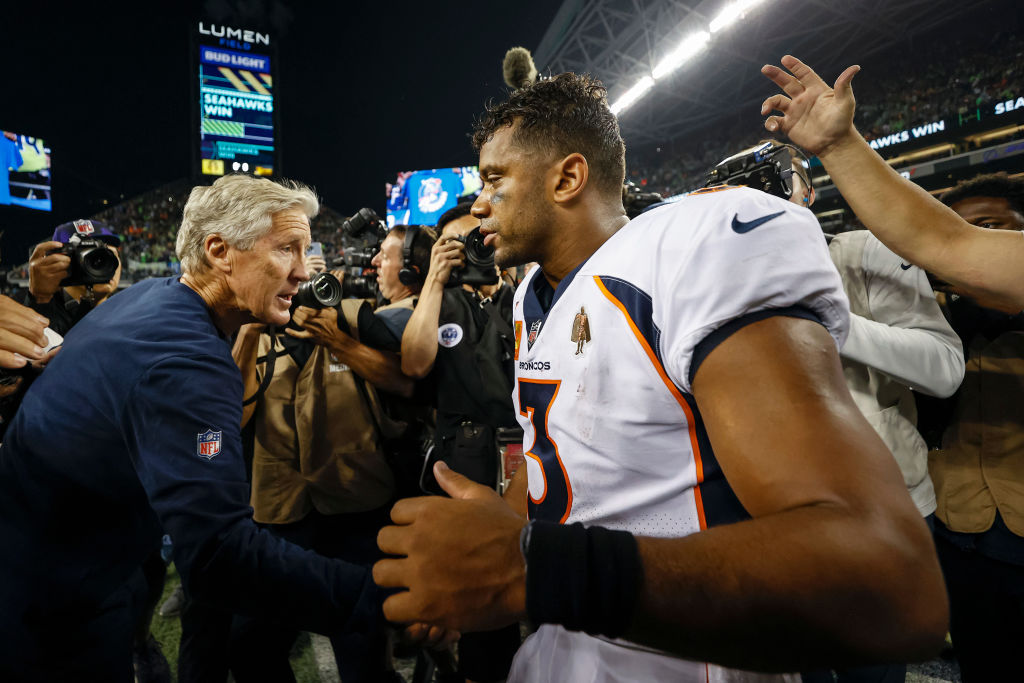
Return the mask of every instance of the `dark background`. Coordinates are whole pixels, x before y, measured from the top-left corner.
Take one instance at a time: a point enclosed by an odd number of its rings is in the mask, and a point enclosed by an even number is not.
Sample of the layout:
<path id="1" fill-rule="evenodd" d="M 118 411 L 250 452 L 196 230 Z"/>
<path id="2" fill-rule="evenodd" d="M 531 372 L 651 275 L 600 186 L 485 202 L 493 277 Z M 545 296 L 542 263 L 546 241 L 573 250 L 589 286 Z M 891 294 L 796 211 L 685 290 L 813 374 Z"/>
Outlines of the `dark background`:
<path id="1" fill-rule="evenodd" d="M 49 3 L 29 1 L 6 5 L 0 16 L 0 129 L 43 138 L 52 151 L 53 213 L 38 212 L 16 207 L 0 207 L 4 264 L 24 263 L 28 246 L 48 237 L 57 223 L 100 212 L 106 199 L 110 204 L 191 174 L 194 109 L 198 106 L 190 38 L 199 20 L 270 32 L 279 52 L 275 104 L 280 113 L 278 139 L 283 154 L 282 175 L 313 185 L 329 206 L 347 215 L 366 205 L 383 212 L 385 182 L 392 182 L 399 171 L 474 164 L 477 159 L 467 138 L 472 122 L 487 99 L 503 97 L 501 62 L 506 50 L 516 44 L 535 49 L 561 3 L 551 0 L 529 0 L 506 4 L 431 2 L 285 2 L 281 0 L 217 0 L 174 2 Z"/>

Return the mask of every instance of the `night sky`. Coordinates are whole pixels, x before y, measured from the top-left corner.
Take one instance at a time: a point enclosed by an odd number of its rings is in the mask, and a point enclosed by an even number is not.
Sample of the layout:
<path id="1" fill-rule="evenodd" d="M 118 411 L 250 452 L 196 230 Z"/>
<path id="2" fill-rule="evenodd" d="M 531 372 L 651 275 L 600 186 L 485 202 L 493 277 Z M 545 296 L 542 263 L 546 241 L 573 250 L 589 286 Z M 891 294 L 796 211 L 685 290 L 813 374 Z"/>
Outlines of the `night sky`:
<path id="1" fill-rule="evenodd" d="M 556 0 L 526 0 L 505 4 L 437 2 L 309 2 L 210 0 L 187 2 L 83 3 L 21 2 L 8 4 L 0 15 L 0 128 L 43 138 L 52 150 L 54 212 L 50 214 L 0 206 L 4 264 L 25 262 L 24 246 L 41 240 L 59 222 L 101 211 L 103 198 L 114 202 L 189 175 L 193 149 L 193 74 L 190 36 L 199 20 L 269 31 L 278 44 L 279 60 L 275 102 L 280 114 L 283 175 L 313 185 L 329 206 L 347 215 L 365 205 L 383 211 L 384 187 L 398 171 L 473 164 L 476 158 L 466 135 L 486 99 L 503 97 L 501 62 L 506 49 L 517 44 L 535 50 L 561 3 Z"/>

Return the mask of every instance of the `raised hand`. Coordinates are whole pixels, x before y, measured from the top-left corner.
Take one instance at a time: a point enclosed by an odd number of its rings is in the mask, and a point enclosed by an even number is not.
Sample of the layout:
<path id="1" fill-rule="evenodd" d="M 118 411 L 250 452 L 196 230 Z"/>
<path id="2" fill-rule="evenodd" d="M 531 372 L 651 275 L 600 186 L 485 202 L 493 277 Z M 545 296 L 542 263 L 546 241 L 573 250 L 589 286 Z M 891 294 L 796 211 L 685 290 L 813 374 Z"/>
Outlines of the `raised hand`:
<path id="1" fill-rule="evenodd" d="M 855 103 L 851 82 L 860 67 L 853 65 L 844 70 L 831 88 L 809 67 L 791 55 L 786 55 L 780 61 L 787 71 L 772 65 L 764 65 L 760 71 L 785 92 L 765 99 L 761 109 L 762 116 L 777 110 L 781 115 L 768 116 L 764 125 L 768 131 L 785 133 L 794 144 L 815 155 L 827 153 L 832 147 L 857 134 L 853 126 Z"/>
<path id="2" fill-rule="evenodd" d="M 44 331 L 48 324 L 48 320 L 31 309 L 16 302 L 5 296 L 0 296 L 0 367 L 12 369 L 22 367 L 29 361 L 41 361 L 44 357 L 43 350 L 48 345 Z"/>

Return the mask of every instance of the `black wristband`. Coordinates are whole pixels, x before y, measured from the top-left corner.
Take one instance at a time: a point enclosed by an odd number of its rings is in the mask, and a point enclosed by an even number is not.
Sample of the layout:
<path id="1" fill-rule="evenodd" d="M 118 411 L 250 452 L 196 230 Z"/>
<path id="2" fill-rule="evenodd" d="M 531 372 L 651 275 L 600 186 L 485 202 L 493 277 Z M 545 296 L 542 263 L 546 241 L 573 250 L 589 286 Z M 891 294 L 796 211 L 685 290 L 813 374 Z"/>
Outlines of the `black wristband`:
<path id="1" fill-rule="evenodd" d="M 570 630 L 611 637 L 622 636 L 631 623 L 639 596 L 642 579 L 642 569 L 635 537 L 631 533 L 596 527 L 585 528 L 582 524 L 563 525 L 551 522 L 536 521 L 531 524 L 527 549 L 526 602 L 529 619 L 535 624 L 550 623 L 559 624 Z"/>

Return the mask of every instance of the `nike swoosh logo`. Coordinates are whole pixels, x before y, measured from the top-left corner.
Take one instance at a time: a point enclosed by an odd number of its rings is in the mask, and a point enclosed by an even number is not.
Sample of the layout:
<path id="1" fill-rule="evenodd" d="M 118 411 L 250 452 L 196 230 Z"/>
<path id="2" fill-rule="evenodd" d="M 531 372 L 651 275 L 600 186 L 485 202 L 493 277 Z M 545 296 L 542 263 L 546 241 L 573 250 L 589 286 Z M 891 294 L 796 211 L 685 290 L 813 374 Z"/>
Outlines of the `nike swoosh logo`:
<path id="1" fill-rule="evenodd" d="M 771 214 L 749 221 L 742 221 L 738 218 L 738 214 L 734 215 L 732 222 L 732 228 L 736 233 L 741 234 L 747 233 L 764 224 L 784 214 L 784 210 Z"/>
<path id="2" fill-rule="evenodd" d="M 905 270 L 909 270 L 912 266 L 912 264 L 908 264 L 902 263 L 900 265 L 901 269 Z"/>

